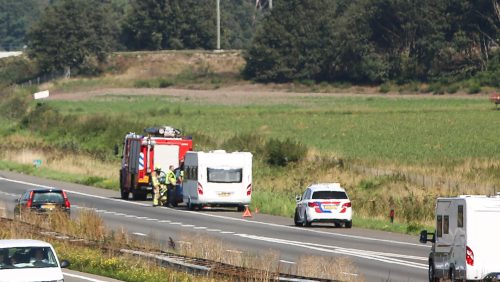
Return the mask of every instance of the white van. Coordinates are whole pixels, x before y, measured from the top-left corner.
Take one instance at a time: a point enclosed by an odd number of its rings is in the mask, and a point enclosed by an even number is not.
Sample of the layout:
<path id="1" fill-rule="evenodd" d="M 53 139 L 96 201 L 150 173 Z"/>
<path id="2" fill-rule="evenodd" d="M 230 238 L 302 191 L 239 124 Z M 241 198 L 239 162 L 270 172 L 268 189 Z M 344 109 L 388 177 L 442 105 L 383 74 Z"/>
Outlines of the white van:
<path id="1" fill-rule="evenodd" d="M 11 282 L 20 281 L 64 281 L 63 274 L 61 268 L 69 266 L 69 262 L 65 260 L 59 262 L 55 251 L 49 243 L 37 240 L 11 239 L 7 240 L 0 240 L 0 281 L 7 281 Z"/>
<path id="2" fill-rule="evenodd" d="M 186 153 L 184 165 L 183 200 L 189 209 L 199 208 L 200 209 L 204 206 L 221 206 L 238 207 L 238 211 L 243 211 L 245 205 L 249 204 L 251 200 L 252 188 L 252 154 L 249 152 L 236 152 L 228 153 L 223 150 L 217 150 L 208 152 L 195 152 L 191 151 Z"/>
<path id="3" fill-rule="evenodd" d="M 500 279 L 500 196 L 491 197 L 462 195 L 454 198 L 438 198 L 436 208 L 436 228 L 435 233 L 428 233 L 424 230 L 420 235 L 420 242 L 425 243 L 430 240 L 433 244 L 429 258 L 429 281 L 437 281 L 441 278 L 447 278 L 453 281 L 460 280 L 493 280 Z M 432 239 L 428 239 L 428 235 L 432 235 Z"/>

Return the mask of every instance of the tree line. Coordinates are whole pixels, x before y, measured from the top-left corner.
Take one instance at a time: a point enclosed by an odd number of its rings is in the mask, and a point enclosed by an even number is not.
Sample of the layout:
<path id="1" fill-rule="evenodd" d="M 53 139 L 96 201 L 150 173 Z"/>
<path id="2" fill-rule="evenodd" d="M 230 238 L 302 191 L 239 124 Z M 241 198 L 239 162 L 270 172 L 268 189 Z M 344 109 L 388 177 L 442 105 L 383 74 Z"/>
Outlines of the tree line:
<path id="1" fill-rule="evenodd" d="M 266 1 L 244 0 L 220 0 L 221 8 L 221 49 L 244 49 L 247 63 L 243 73 L 249 79 L 266 82 L 280 82 L 308 80 L 317 81 L 344 81 L 356 83 L 379 83 L 387 81 L 431 81 L 437 79 L 464 79 L 482 72 L 494 72 L 490 84 L 498 87 L 499 56 L 500 0 L 274 0 L 272 11 Z M 43 70 L 70 68 L 89 73 L 95 72 L 97 65 L 105 60 L 109 52 L 119 50 L 216 49 L 216 0 L 0 0 L 0 46 L 18 42 L 27 45 L 30 56 L 36 59 Z"/>

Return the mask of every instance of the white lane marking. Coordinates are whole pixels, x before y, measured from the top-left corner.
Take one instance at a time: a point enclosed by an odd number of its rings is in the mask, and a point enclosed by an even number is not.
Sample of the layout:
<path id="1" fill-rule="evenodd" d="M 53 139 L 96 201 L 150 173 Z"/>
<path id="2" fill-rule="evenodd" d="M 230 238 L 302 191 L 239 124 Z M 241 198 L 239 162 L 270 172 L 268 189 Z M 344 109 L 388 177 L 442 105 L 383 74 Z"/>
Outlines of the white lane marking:
<path id="1" fill-rule="evenodd" d="M 97 282 L 107 282 L 104 280 L 100 280 L 84 276 L 74 274 L 66 273 L 68 272 L 63 272 L 64 277 L 65 276 L 68 276 L 81 279 L 86 281 Z"/>
<path id="2" fill-rule="evenodd" d="M 222 231 L 219 233 L 224 234 L 233 234 L 236 232 L 228 231 Z"/>
<path id="3" fill-rule="evenodd" d="M 363 236 L 326 232 L 317 230 L 305 229 L 300 229 L 296 227 L 280 225 L 278 224 L 255 221 L 249 221 L 245 219 L 235 218 L 217 215 L 202 213 L 195 211 L 173 209 L 167 208 L 170 210 L 176 212 L 192 213 L 197 215 L 211 217 L 248 223 L 253 224 L 257 224 L 270 226 L 280 228 L 285 228 L 289 229 L 300 230 L 303 232 L 311 232 L 324 235 L 351 238 L 362 240 L 383 242 L 388 243 L 404 245 L 407 245 L 424 248 L 429 248 L 432 246 L 426 245 L 385 239 L 373 238 Z M 110 201 L 123 202 L 136 205 L 149 207 L 149 204 L 140 203 L 121 199 L 110 198 L 106 197 L 88 194 L 65 189 L 66 192 L 84 196 L 96 198 Z M 52 187 L 23 181 L 8 179 L 0 176 L 0 180 L 23 184 L 33 186 L 49 188 L 54 188 Z M 160 208 L 166 208 L 165 206 Z"/>
<path id="4" fill-rule="evenodd" d="M 218 229 L 207 229 L 207 231 L 212 232 L 218 232 L 222 230 Z"/>
<path id="5" fill-rule="evenodd" d="M 168 223 L 172 221 L 168 220 L 161 220 L 158 222 L 163 223 Z"/>
<path id="6" fill-rule="evenodd" d="M 186 224 L 184 225 L 180 225 L 183 227 L 194 227 L 194 225 Z"/>
<path id="7" fill-rule="evenodd" d="M 280 262 L 288 264 L 297 264 L 295 262 L 291 261 L 284 260 L 280 260 Z"/>
<path id="8" fill-rule="evenodd" d="M 322 245 L 322 248 L 308 245 L 310 244 L 302 245 L 298 242 L 272 238 L 265 240 L 259 238 L 267 238 L 253 235 L 239 234 L 234 235 L 242 235 L 246 236 L 250 239 L 265 241 L 276 242 L 283 244 L 291 245 L 333 253 L 341 253 L 389 263 L 394 263 L 419 268 L 423 266 L 427 269 L 427 265 L 412 262 L 408 262 L 397 259 L 393 259 L 386 257 L 388 255 L 394 257 L 408 258 L 420 260 L 426 260 L 426 258 L 415 257 L 403 255 L 386 253 L 381 253 L 369 251 L 341 248 L 335 249 L 335 246 L 328 246 Z M 321 234 L 360 239 L 365 240 L 384 242 L 422 247 L 429 247 L 423 245 L 391 240 L 379 239 L 353 235 L 326 232 L 307 229 L 301 231 L 307 231 Z M 217 218 L 248 222 L 281 228 L 292 228 L 298 231 L 297 227 L 293 227 L 269 223 L 254 221 L 249 221 L 242 219 L 190 211 L 186 211 L 171 209 L 172 211 L 190 213 Z M 74 191 L 66 190 L 67 192 L 111 201 L 115 201 L 126 202 L 120 199 L 115 199 L 92 195 Z M 48 186 L 40 185 L 27 182 L 8 179 L 0 177 L 0 180 L 2 180 L 34 186 L 51 188 Z M 139 203 L 125 201 L 129 204 L 134 204 L 142 206 L 148 206 L 150 205 Z M 222 231 L 218 229 L 207 229 L 207 231 Z M 177 222 L 173 222 L 174 225 L 180 225 L 183 223 Z M 206 229 L 206 227 L 195 227 L 195 229 Z M 148 217 L 135 217 L 139 219 L 144 219 Z M 334 248 L 334 250 L 329 250 L 330 248 Z"/>
<path id="9" fill-rule="evenodd" d="M 156 219 L 152 218 L 148 218 L 145 220 L 150 221 L 159 221 Z"/>
<path id="10" fill-rule="evenodd" d="M 134 215 L 125 215 L 125 217 L 129 218 L 133 217 L 137 217 Z"/>
<path id="11" fill-rule="evenodd" d="M 207 229 L 207 227 L 200 226 L 198 227 L 194 227 L 194 229 Z"/>
<path id="12" fill-rule="evenodd" d="M 180 225 L 183 223 L 179 222 L 171 222 L 168 224 L 175 225 Z"/>
<path id="13" fill-rule="evenodd" d="M 135 232 L 133 233 L 131 233 L 135 235 L 147 237 L 148 235 L 143 233 Z"/>
<path id="14" fill-rule="evenodd" d="M 126 202 L 130 204 L 148 207 L 151 205 L 149 204 L 141 203 L 137 202 L 133 202 L 120 199 L 111 198 L 107 197 L 94 195 L 75 191 L 64 189 L 67 193 L 70 193 L 84 196 L 89 197 L 106 200 L 120 202 Z M 53 188 L 55 187 L 45 185 L 32 183 L 23 181 L 15 180 L 2 177 L 0 177 L 0 180 L 2 180 L 21 184 L 28 185 L 36 187 L 49 188 Z"/>
<path id="15" fill-rule="evenodd" d="M 304 229 L 296 227 L 264 222 L 254 221 L 249 221 L 245 219 L 236 218 L 217 215 L 197 212 L 196 211 L 180 210 L 176 210 L 172 210 L 178 212 L 190 213 L 198 215 L 236 221 L 269 226 L 273 227 L 291 229 L 299 231 L 316 233 L 324 235 L 350 238 L 369 241 L 375 241 L 389 243 L 394 244 L 414 246 L 417 247 L 429 248 L 432 246 L 426 245 L 407 242 L 384 239 L 366 237 L 362 236 L 345 234 L 327 232 L 316 230 L 308 229 Z"/>
<path id="16" fill-rule="evenodd" d="M 297 241 L 287 240 L 275 238 L 259 236 L 244 234 L 233 234 L 243 238 L 280 244 L 287 245 L 309 249 L 323 252 L 339 254 L 348 255 L 391 264 L 395 264 L 410 267 L 421 269 L 428 269 L 428 265 L 420 263 L 410 261 L 406 261 L 399 259 L 384 256 L 385 253 L 379 253 L 362 250 L 346 248 L 335 246 L 324 245 L 311 243 L 305 243 Z"/>

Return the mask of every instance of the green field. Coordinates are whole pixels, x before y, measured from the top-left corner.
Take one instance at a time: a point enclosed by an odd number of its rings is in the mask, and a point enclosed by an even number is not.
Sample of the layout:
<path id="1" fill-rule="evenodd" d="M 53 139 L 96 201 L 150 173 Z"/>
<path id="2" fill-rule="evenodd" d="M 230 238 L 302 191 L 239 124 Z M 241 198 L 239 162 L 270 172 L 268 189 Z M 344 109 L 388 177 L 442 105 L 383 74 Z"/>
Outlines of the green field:
<path id="1" fill-rule="evenodd" d="M 340 157 L 348 159 L 357 159 L 374 163 L 387 162 L 402 164 L 431 165 L 452 165 L 469 159 L 486 160 L 500 160 L 500 148 L 497 143 L 500 136 L 500 112 L 492 110 L 492 106 L 486 98 L 400 97 L 337 97 L 333 95 L 329 97 L 319 97 L 307 98 L 303 96 L 287 100 L 287 104 L 277 105 L 256 104 L 227 106 L 173 98 L 135 97 L 106 97 L 88 101 L 50 101 L 49 104 L 59 109 L 64 113 L 77 115 L 96 114 L 114 115 L 120 118 L 147 124 L 171 124 L 183 129 L 185 133 L 198 132 L 205 134 L 220 144 L 224 140 L 236 134 L 253 132 L 266 138 L 294 139 L 322 152 L 333 152 Z"/>
<path id="2" fill-rule="evenodd" d="M 294 210 L 294 196 L 301 193 L 308 184 L 315 182 L 340 182 L 348 189 L 356 215 L 355 225 L 396 231 L 417 232 L 419 227 L 432 222 L 435 197 L 442 195 L 484 193 L 479 185 L 500 185 L 500 121 L 499 114 L 485 96 L 355 95 L 323 95 L 291 94 L 281 99 L 266 99 L 228 103 L 215 90 L 212 98 L 160 96 L 114 95 L 99 96 L 88 100 L 48 100 L 38 106 L 32 105 L 25 117 L 10 125 L 4 124 L 0 127 L 3 137 L 2 148 L 8 148 L 6 140 L 16 139 L 17 149 L 39 147 L 49 152 L 55 148 L 74 155 L 101 159 L 112 175 L 118 171 L 120 158 L 113 156 L 113 145 L 121 144 L 124 134 L 130 131 L 141 132 L 144 127 L 154 125 L 172 125 L 181 129 L 187 136 L 192 134 L 197 150 L 223 149 L 230 145 L 233 137 L 243 139 L 251 135 L 255 139 L 244 141 L 239 149 L 255 149 L 272 139 L 298 141 L 308 148 L 308 155 L 300 161 L 284 167 L 270 165 L 258 149 L 254 153 L 254 191 L 252 208 L 258 208 L 261 212 L 292 217 Z M 73 165 L 86 168 L 68 173 L 76 182 L 117 189 L 117 176 L 104 175 L 83 162 Z M 399 172 L 439 178 L 464 184 L 459 186 L 442 183 L 425 185 L 398 174 Z M 391 169 L 396 175 L 386 176 L 351 169 L 351 164 L 366 168 Z M 392 207 L 397 210 L 396 226 L 386 226 L 387 214 Z M 48 168 L 45 173 L 55 175 L 62 167 Z M 38 140 L 34 146 L 32 139 Z"/>

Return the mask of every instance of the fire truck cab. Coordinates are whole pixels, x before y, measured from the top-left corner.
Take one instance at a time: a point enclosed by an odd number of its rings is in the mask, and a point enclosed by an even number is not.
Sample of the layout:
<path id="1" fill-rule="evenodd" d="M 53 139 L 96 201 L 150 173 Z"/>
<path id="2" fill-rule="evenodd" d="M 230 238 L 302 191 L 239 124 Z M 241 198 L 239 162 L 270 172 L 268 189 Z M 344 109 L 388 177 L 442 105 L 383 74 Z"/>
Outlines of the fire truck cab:
<path id="1" fill-rule="evenodd" d="M 181 137 L 180 131 L 170 126 L 146 128 L 145 131 L 146 135 L 139 135 L 135 133 L 129 133 L 125 136 L 123 146 L 123 153 L 120 174 L 120 190 L 122 199 L 129 199 L 130 192 L 135 200 L 146 200 L 149 193 L 152 194 L 153 190 L 151 182 L 151 172 L 157 167 L 161 167 L 162 171 L 166 171 L 172 164 L 176 169 L 179 165 L 180 161 L 184 159 L 185 154 L 193 149 L 193 144 L 190 137 Z"/>

